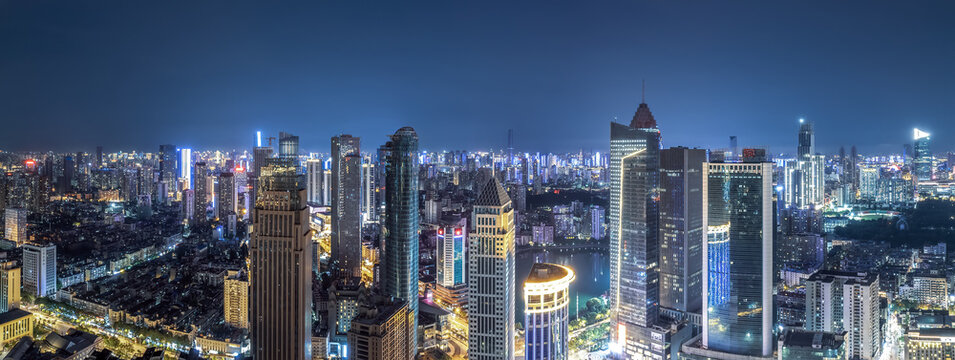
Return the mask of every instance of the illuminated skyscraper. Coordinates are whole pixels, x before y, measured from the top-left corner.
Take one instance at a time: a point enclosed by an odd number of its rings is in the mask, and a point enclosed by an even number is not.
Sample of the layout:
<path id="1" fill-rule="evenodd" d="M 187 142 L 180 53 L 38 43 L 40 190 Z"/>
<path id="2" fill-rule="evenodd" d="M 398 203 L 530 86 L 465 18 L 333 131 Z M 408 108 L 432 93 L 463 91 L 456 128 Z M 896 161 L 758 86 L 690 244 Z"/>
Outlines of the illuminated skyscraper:
<path id="1" fill-rule="evenodd" d="M 249 283 L 247 278 L 243 272 L 239 271 L 229 270 L 223 280 L 224 289 L 223 294 L 223 305 L 225 322 L 235 327 L 245 329 L 249 329 Z"/>
<path id="2" fill-rule="evenodd" d="M 21 299 L 21 268 L 17 265 L 16 261 L 7 261 L 0 264 L 0 313 L 4 313 L 13 309 L 19 308 Z"/>
<path id="3" fill-rule="evenodd" d="M 569 286 L 575 277 L 573 270 L 565 266 L 541 263 L 534 263 L 523 285 L 525 324 L 525 360 L 564 360 L 569 359 L 570 354 L 568 350 L 569 338 L 569 307 L 570 301 Z"/>
<path id="4" fill-rule="evenodd" d="M 341 135 L 331 138 L 332 181 L 331 186 L 332 197 L 330 201 L 331 209 L 331 266 L 333 271 L 342 273 L 352 276 L 360 276 L 361 266 L 361 168 L 360 139 L 349 135 Z"/>
<path id="5" fill-rule="evenodd" d="M 311 358 L 312 313 L 312 246 L 304 178 L 298 175 L 298 169 L 290 159 L 269 159 L 259 174 L 260 187 L 253 218 L 253 231 L 249 242 L 251 263 L 251 354 L 256 360 L 303 360 Z"/>
<path id="6" fill-rule="evenodd" d="M 466 249 L 467 217 L 461 217 L 455 218 L 451 221 L 442 221 L 437 231 L 437 257 L 436 261 L 437 273 L 437 285 L 448 288 L 465 283 L 466 255 Z"/>
<path id="7" fill-rule="evenodd" d="M 28 210 L 21 208 L 7 208 L 5 211 L 5 238 L 10 241 L 15 242 L 18 246 L 26 243 L 28 239 L 27 234 L 27 220 Z"/>
<path id="8" fill-rule="evenodd" d="M 370 157 L 364 157 L 362 165 L 362 175 L 361 206 L 362 224 L 378 221 L 378 208 L 375 196 L 376 185 L 375 180 L 376 168 L 376 164 L 372 162 Z"/>
<path id="9" fill-rule="evenodd" d="M 192 168 L 193 164 L 191 150 L 192 149 L 186 148 L 179 150 L 179 176 L 180 180 L 183 184 L 183 190 L 188 189 L 193 189 L 193 181 Z"/>
<path id="10" fill-rule="evenodd" d="M 279 134 L 279 157 L 286 158 L 297 159 L 298 154 L 299 150 L 299 137 L 289 133 L 281 132 Z"/>
<path id="11" fill-rule="evenodd" d="M 705 150 L 679 147 L 661 150 L 660 240 L 660 306 L 681 311 L 699 312 L 702 306 L 701 299 L 702 247 L 703 228 L 702 221 L 702 167 L 707 158 Z"/>
<path id="12" fill-rule="evenodd" d="M 773 351 L 773 273 L 772 255 L 774 227 L 772 195 L 772 164 L 752 157 L 753 149 L 743 149 L 744 161 L 739 163 L 705 163 L 703 169 L 703 219 L 706 243 L 703 249 L 703 326 L 702 343 L 710 351 L 727 354 L 758 356 L 771 356 Z"/>
<path id="13" fill-rule="evenodd" d="M 515 344 L 514 340 L 515 312 L 515 223 L 512 202 L 496 177 L 491 177 L 479 193 L 474 205 L 472 226 L 473 230 L 469 237 L 468 278 L 468 307 L 468 357 L 473 360 L 510 360 L 514 358 Z"/>
<path id="14" fill-rule="evenodd" d="M 266 164 L 269 158 L 271 158 L 273 153 L 271 146 L 261 146 L 260 132 L 258 132 L 259 137 L 257 137 L 259 146 L 258 146 L 253 149 L 253 159 L 251 172 L 249 175 L 250 191 L 249 195 L 250 199 L 250 205 L 254 213 L 254 211 L 259 185 L 259 178 L 263 168 Z"/>
<path id="15" fill-rule="evenodd" d="M 418 184 L 418 138 L 413 128 L 403 127 L 395 132 L 384 146 L 387 155 L 386 182 L 386 205 L 383 235 L 384 245 L 384 269 L 381 273 L 384 292 L 388 295 L 408 302 L 408 308 L 413 317 L 410 332 L 413 343 L 412 348 L 416 349 L 417 333 L 418 303 L 419 209 Z"/>
<path id="16" fill-rule="evenodd" d="M 787 163 L 784 169 L 784 199 L 787 206 L 798 208 L 805 208 L 810 207 L 821 208 L 825 201 L 825 155 L 815 154 L 815 149 L 813 123 L 800 119 L 800 128 L 798 137 L 797 158 Z"/>
<path id="17" fill-rule="evenodd" d="M 656 327 L 659 313 L 659 220 L 660 132 L 646 103 L 641 102 L 629 126 L 611 122 L 610 167 L 610 254 L 611 336 L 612 351 L 619 353 L 626 358 L 645 358 L 666 356 L 667 331 Z"/>
<path id="18" fill-rule="evenodd" d="M 44 297 L 56 295 L 57 287 L 56 246 L 52 244 L 48 245 L 37 245 L 29 243 L 22 246 L 23 251 L 22 255 L 23 271 L 23 291 L 37 297 Z"/>
<path id="19" fill-rule="evenodd" d="M 306 172 L 308 189 L 308 201 L 310 204 L 321 205 L 325 205 L 322 191 L 324 179 L 324 161 L 320 158 L 308 159 L 306 163 L 307 168 Z"/>
<path id="20" fill-rule="evenodd" d="M 915 173 L 919 181 L 923 181 L 932 180 L 934 173 L 934 166 L 933 168 L 934 157 L 931 152 L 930 147 L 931 134 L 919 129 L 914 129 L 914 165 Z"/>

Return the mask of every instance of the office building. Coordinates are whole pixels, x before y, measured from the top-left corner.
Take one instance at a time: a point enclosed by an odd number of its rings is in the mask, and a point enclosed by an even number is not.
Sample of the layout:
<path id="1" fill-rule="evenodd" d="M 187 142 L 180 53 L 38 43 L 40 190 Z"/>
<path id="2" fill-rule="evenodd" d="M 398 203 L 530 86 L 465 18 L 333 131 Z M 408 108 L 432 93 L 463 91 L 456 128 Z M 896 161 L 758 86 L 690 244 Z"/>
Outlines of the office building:
<path id="1" fill-rule="evenodd" d="M 306 160 L 306 169 L 308 192 L 307 190 L 308 203 L 312 205 L 319 206 L 325 205 L 323 194 L 324 172 L 324 161 L 320 158 Z"/>
<path id="2" fill-rule="evenodd" d="M 279 157 L 283 158 L 287 158 L 294 159 L 296 162 L 297 160 L 299 149 L 299 137 L 285 132 L 279 132 Z"/>
<path id="3" fill-rule="evenodd" d="M 363 157 L 362 172 L 361 208 L 362 224 L 364 224 L 378 221 L 378 208 L 375 196 L 376 185 L 375 182 L 376 164 L 371 161 L 370 157 Z"/>
<path id="4" fill-rule="evenodd" d="M 525 323 L 525 360 L 568 360 L 570 355 L 568 348 L 570 338 L 569 327 L 569 308 L 570 300 L 569 287 L 575 276 L 573 270 L 568 267 L 554 264 L 534 263 L 523 285 Z"/>
<path id="5" fill-rule="evenodd" d="M 182 190 L 193 189 L 193 162 L 191 149 L 187 148 L 179 149 L 179 157 L 178 161 L 179 169 L 179 178 L 182 185 Z"/>
<path id="6" fill-rule="evenodd" d="M 468 243 L 468 308 L 468 358 L 474 360 L 513 360 L 515 351 L 514 335 L 515 317 L 515 235 L 514 212 L 510 198 L 496 177 L 491 177 L 483 187 L 474 203 L 472 229 Z"/>
<path id="7" fill-rule="evenodd" d="M 23 291 L 28 294 L 38 297 L 44 297 L 56 295 L 57 288 L 56 246 L 52 244 L 48 245 L 38 245 L 29 243 L 23 245 L 22 264 L 23 262 L 22 275 Z"/>
<path id="8" fill-rule="evenodd" d="M 224 221 L 231 215 L 237 213 L 237 209 L 236 204 L 237 200 L 236 183 L 236 178 L 234 174 L 230 172 L 224 172 L 219 175 L 217 183 L 217 190 L 215 199 L 216 209 L 216 214 L 217 218 Z"/>
<path id="9" fill-rule="evenodd" d="M 342 135 L 331 138 L 331 158 L 332 162 L 331 171 L 332 175 L 331 188 L 332 196 L 330 200 L 331 210 L 331 266 L 334 272 L 345 274 L 349 276 L 360 276 L 361 266 L 361 170 L 360 139 L 349 135 Z"/>
<path id="10" fill-rule="evenodd" d="M 384 146 L 386 150 L 386 203 L 384 229 L 384 270 L 380 273 L 385 294 L 407 302 L 409 311 L 413 317 L 410 331 L 412 340 L 411 348 L 416 349 L 418 308 L 419 205 L 418 188 L 418 138 L 412 127 L 403 127 L 395 132 Z"/>
<path id="11" fill-rule="evenodd" d="M 442 220 L 437 231 L 436 265 L 437 269 L 437 274 L 436 285 L 448 288 L 465 283 L 466 262 L 466 251 L 467 243 L 466 238 L 468 229 L 466 217 L 454 216 Z"/>
<path id="12" fill-rule="evenodd" d="M 914 129 L 914 172 L 918 181 L 928 181 L 933 179 L 934 175 L 934 156 L 931 152 L 930 146 L 931 134 L 919 129 Z"/>
<path id="13" fill-rule="evenodd" d="M 243 271 L 228 270 L 223 282 L 224 287 L 223 296 L 223 300 L 224 318 L 226 323 L 237 328 L 249 329 L 249 283 L 246 275 Z"/>
<path id="14" fill-rule="evenodd" d="M 390 300 L 381 296 L 375 296 L 367 303 L 362 305 L 357 316 L 351 322 L 351 328 L 348 332 L 348 343 L 351 349 L 347 350 L 347 358 L 353 360 L 383 360 L 414 359 L 417 352 L 416 341 L 412 331 L 415 321 L 413 312 L 409 308 L 406 301 L 398 300 Z"/>
<path id="15" fill-rule="evenodd" d="M 16 261 L 7 261 L 0 264 L 0 314 L 20 307 L 21 293 L 21 270 Z"/>
<path id="16" fill-rule="evenodd" d="M 666 332 L 656 326 L 659 317 L 659 220 L 660 132 L 646 103 L 641 102 L 629 126 L 610 122 L 610 210 L 609 214 L 610 254 L 611 346 L 611 350 L 629 358 L 660 357 L 666 355 Z"/>
<path id="17" fill-rule="evenodd" d="M 177 176 L 177 156 L 176 146 L 169 144 L 160 145 L 159 154 L 159 180 L 165 191 L 164 197 L 171 197 L 177 190 L 176 182 Z"/>
<path id="18" fill-rule="evenodd" d="M 4 234 L 6 239 L 15 243 L 18 245 L 22 245 L 28 241 L 27 232 L 27 220 L 28 210 L 23 208 L 7 208 L 4 215 L 5 225 Z"/>
<path id="19" fill-rule="evenodd" d="M 274 158 L 269 159 L 259 174 L 260 187 L 253 217 L 253 231 L 249 242 L 251 263 L 251 296 L 250 300 L 251 312 L 251 355 L 258 360 L 303 360 L 311 358 L 312 312 L 312 243 L 306 199 L 304 178 L 298 175 L 298 169 L 291 160 Z"/>
<path id="20" fill-rule="evenodd" d="M 691 149 L 679 147 L 661 150 L 660 184 L 660 306 L 684 312 L 699 312 L 702 306 L 701 298 L 702 284 L 702 240 L 703 234 L 702 221 L 702 167 L 706 159 L 706 151 L 702 149 Z"/>
<path id="21" fill-rule="evenodd" d="M 800 208 L 814 207 L 821 208 L 825 201 L 825 159 L 823 155 L 816 154 L 813 124 L 800 118 L 800 125 L 798 137 L 797 158 L 792 161 L 786 161 L 784 168 L 784 199 L 786 206 Z"/>
<path id="22" fill-rule="evenodd" d="M 254 211 L 259 190 L 259 177 L 268 160 L 272 157 L 273 151 L 272 146 L 261 146 L 261 142 L 259 140 L 258 146 L 253 148 L 253 153 L 252 168 L 250 169 L 249 180 L 250 189 L 249 196 L 249 202 L 252 213 Z M 250 217 L 255 215 L 253 214 L 249 214 Z"/>
<path id="23" fill-rule="evenodd" d="M 193 171 L 193 181 L 192 188 L 194 191 L 194 199 L 193 224 L 197 224 L 206 221 L 206 211 L 211 195 L 209 190 L 207 176 L 206 172 L 207 168 L 205 162 L 196 162 Z"/>
<path id="24" fill-rule="evenodd" d="M 773 235 L 774 230 L 773 207 L 772 164 L 761 158 L 759 149 L 744 149 L 742 163 L 707 162 L 703 168 L 703 219 L 706 243 L 703 249 L 703 279 L 702 344 L 707 350 L 717 354 L 744 355 L 767 357 L 772 355 L 774 346 L 773 329 Z"/>
<path id="25" fill-rule="evenodd" d="M 882 343 L 879 303 L 879 278 L 877 274 L 821 270 L 810 276 L 806 281 L 806 315 L 805 328 L 810 331 L 841 332 L 846 330 L 846 354 L 849 359 L 875 359 L 879 356 Z"/>

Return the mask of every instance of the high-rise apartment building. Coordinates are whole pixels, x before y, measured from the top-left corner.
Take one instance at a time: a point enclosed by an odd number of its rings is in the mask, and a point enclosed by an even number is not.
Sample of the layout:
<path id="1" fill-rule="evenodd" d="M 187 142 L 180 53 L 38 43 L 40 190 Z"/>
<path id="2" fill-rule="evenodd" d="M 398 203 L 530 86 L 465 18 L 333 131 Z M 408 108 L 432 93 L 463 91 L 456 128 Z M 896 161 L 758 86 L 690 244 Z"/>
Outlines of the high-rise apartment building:
<path id="1" fill-rule="evenodd" d="M 618 351 L 628 358 L 660 357 L 666 355 L 666 331 L 656 327 L 659 315 L 659 202 L 660 168 L 660 133 L 655 120 L 646 103 L 641 102 L 629 126 L 612 122 L 610 128 L 610 209 L 609 213 L 610 251 L 611 344 L 614 351 Z"/>
<path id="2" fill-rule="evenodd" d="M 320 158 L 306 160 L 307 189 L 308 203 L 320 206 L 325 205 L 323 189 L 324 177 L 324 161 Z"/>
<path id="3" fill-rule="evenodd" d="M 660 306 L 684 312 L 699 312 L 702 306 L 701 298 L 702 284 L 702 263 L 703 229 L 702 166 L 706 159 L 706 150 L 679 147 L 661 150 L 660 164 Z"/>
<path id="4" fill-rule="evenodd" d="M 332 177 L 330 206 L 331 204 L 331 266 L 333 271 L 351 276 L 360 276 L 361 266 L 361 171 L 360 138 L 349 135 L 340 135 L 331 138 L 331 171 Z"/>
<path id="5" fill-rule="evenodd" d="M 236 188 L 235 174 L 228 172 L 224 172 L 219 175 L 217 182 L 216 195 L 216 216 L 221 220 L 227 220 L 229 215 L 237 213 L 236 200 L 237 195 Z"/>
<path id="6" fill-rule="evenodd" d="M 568 346 L 570 338 L 569 327 L 569 308 L 570 300 L 569 287 L 575 276 L 573 270 L 568 267 L 559 265 L 542 263 L 534 263 L 523 285 L 525 323 L 525 360 L 567 360 L 570 356 Z"/>
<path id="7" fill-rule="evenodd" d="M 362 170 L 361 210 L 362 224 L 378 221 L 378 212 L 379 208 L 377 205 L 375 194 L 376 185 L 375 180 L 376 168 L 376 164 L 372 162 L 370 157 L 363 157 Z"/>
<path id="8" fill-rule="evenodd" d="M 8 261 L 0 264 L 0 313 L 4 313 L 13 309 L 19 308 L 21 299 L 21 279 L 22 269 L 18 266 L 16 261 Z"/>
<path id="9" fill-rule="evenodd" d="M 510 360 L 514 358 L 515 342 L 514 336 L 515 316 L 515 227 L 514 212 L 510 198 L 496 177 L 491 177 L 480 191 L 473 208 L 472 230 L 468 243 L 468 295 L 469 299 L 468 322 L 468 357 L 473 360 Z"/>
<path id="10" fill-rule="evenodd" d="M 417 155 L 418 149 L 418 138 L 413 128 L 404 127 L 397 130 L 385 146 L 387 159 L 386 168 L 386 203 L 384 227 L 384 270 L 380 272 L 385 294 L 408 302 L 408 310 L 413 316 L 410 332 L 412 336 L 412 348 L 416 348 L 417 334 L 418 300 L 419 211 L 418 178 L 419 164 Z"/>
<path id="11" fill-rule="evenodd" d="M 38 245 L 29 243 L 22 246 L 23 251 L 22 256 L 22 264 L 23 262 L 22 275 L 23 291 L 37 297 L 45 297 L 55 295 L 57 290 L 56 246 L 52 244 L 48 245 Z"/>
<path id="12" fill-rule="evenodd" d="M 237 328 L 249 329 L 249 284 L 248 279 L 245 273 L 241 271 L 229 270 L 223 280 L 224 289 L 223 294 L 223 305 L 225 322 Z"/>
<path id="13" fill-rule="evenodd" d="M 703 279 L 702 345 L 714 353 L 768 357 L 773 353 L 773 243 L 774 224 L 773 213 L 773 164 L 762 160 L 755 149 L 743 149 L 743 162 L 737 163 L 708 162 L 703 165 L 703 222 L 706 242 L 703 248 Z"/>
<path id="14" fill-rule="evenodd" d="M 812 331 L 841 332 L 846 331 L 846 353 L 848 359 L 879 359 L 882 343 L 882 332 L 880 322 L 880 313 L 879 276 L 874 273 L 862 273 L 821 270 L 810 276 L 806 282 L 806 316 L 805 329 Z"/>
<path id="15" fill-rule="evenodd" d="M 208 185 L 206 170 L 207 170 L 206 163 L 201 161 L 195 163 L 193 174 L 193 181 L 192 188 L 194 191 L 194 208 L 192 221 L 197 224 L 206 221 L 206 211 L 211 194 Z"/>
<path id="16" fill-rule="evenodd" d="M 23 208 L 7 208 L 5 211 L 5 230 L 4 235 L 7 240 L 14 242 L 18 245 L 21 245 L 27 242 L 27 220 L 28 210 Z"/>
<path id="17" fill-rule="evenodd" d="M 312 246 L 304 178 L 298 175 L 298 168 L 290 159 L 269 159 L 259 174 L 259 191 L 253 215 L 253 231 L 249 242 L 251 263 L 251 295 L 250 299 L 251 313 L 251 353 L 256 359 L 271 360 L 303 360 L 311 358 L 312 312 Z"/>

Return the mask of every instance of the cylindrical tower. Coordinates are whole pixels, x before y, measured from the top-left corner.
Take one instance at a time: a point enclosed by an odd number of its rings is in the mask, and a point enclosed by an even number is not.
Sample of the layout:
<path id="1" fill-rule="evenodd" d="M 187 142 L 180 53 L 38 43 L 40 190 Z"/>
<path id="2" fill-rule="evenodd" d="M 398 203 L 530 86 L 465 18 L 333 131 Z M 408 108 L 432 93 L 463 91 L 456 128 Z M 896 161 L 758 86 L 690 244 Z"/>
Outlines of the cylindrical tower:
<path id="1" fill-rule="evenodd" d="M 569 358 L 568 348 L 569 338 L 569 286 L 575 277 L 573 270 L 567 266 L 543 263 L 535 263 L 524 283 L 525 323 L 525 360 L 561 360 Z"/>

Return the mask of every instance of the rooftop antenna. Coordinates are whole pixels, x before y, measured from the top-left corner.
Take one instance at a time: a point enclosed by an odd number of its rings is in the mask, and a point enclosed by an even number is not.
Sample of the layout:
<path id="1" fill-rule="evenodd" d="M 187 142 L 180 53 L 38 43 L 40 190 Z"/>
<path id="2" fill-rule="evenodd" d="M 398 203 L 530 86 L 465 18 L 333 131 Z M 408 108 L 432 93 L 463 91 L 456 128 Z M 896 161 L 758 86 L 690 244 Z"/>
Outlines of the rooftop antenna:
<path id="1" fill-rule="evenodd" d="M 641 103 L 645 103 L 645 79 L 642 79 L 642 88 Z"/>

